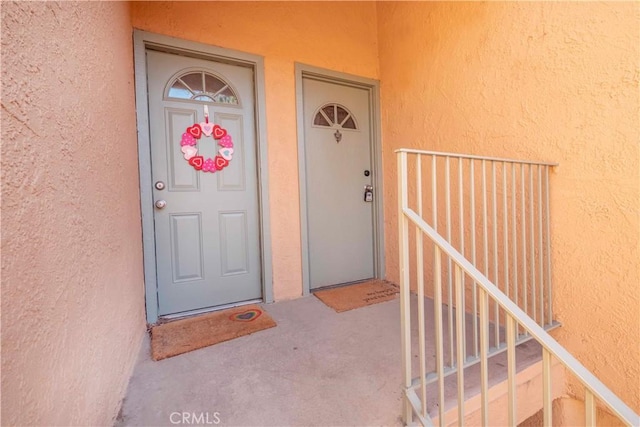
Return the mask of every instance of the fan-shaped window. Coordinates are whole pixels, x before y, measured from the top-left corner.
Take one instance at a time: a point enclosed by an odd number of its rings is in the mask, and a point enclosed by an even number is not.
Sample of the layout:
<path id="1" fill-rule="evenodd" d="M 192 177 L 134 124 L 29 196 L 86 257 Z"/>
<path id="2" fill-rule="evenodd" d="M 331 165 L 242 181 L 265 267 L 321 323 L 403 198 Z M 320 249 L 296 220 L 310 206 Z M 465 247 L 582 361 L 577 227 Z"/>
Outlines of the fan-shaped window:
<path id="1" fill-rule="evenodd" d="M 338 104 L 330 103 L 332 104 L 327 104 L 321 107 L 315 114 L 313 124 L 317 126 L 357 130 L 357 127 L 355 119 L 351 113 L 344 107 Z"/>
<path id="2" fill-rule="evenodd" d="M 201 101 L 211 103 L 230 104 L 239 105 L 239 100 L 233 88 L 220 77 L 204 71 L 190 71 L 175 78 L 169 86 L 167 94 L 168 98 L 197 101 Z"/>

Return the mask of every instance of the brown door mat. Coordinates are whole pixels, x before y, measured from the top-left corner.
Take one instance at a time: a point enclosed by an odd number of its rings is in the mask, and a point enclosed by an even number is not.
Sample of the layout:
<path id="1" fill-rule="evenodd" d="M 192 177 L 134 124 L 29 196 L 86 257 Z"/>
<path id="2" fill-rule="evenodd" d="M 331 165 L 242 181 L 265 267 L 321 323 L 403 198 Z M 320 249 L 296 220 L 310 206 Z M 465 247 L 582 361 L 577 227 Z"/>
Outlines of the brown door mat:
<path id="1" fill-rule="evenodd" d="M 316 291 L 313 294 L 320 299 L 323 303 L 332 308 L 337 312 L 342 312 L 374 304 L 392 300 L 396 298 L 399 292 L 399 288 L 395 285 L 384 280 L 374 279 L 365 282 L 322 290 Z"/>
<path id="2" fill-rule="evenodd" d="M 247 305 L 173 321 L 151 327 L 151 342 L 152 358 L 156 361 L 226 341 L 276 326 L 276 322 L 260 307 L 256 305 Z"/>

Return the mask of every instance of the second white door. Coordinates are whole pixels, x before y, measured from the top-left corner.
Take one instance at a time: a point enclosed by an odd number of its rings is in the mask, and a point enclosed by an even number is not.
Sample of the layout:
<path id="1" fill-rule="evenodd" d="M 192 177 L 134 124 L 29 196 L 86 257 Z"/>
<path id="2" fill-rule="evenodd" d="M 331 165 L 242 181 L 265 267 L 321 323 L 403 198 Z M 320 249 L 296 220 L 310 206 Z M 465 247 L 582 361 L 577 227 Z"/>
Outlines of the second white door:
<path id="1" fill-rule="evenodd" d="M 303 77 L 303 105 L 304 119 L 308 249 L 310 289 L 364 280 L 375 276 L 374 247 L 373 198 L 377 197 L 373 182 L 374 173 L 371 151 L 371 106 L 369 90 Z"/>

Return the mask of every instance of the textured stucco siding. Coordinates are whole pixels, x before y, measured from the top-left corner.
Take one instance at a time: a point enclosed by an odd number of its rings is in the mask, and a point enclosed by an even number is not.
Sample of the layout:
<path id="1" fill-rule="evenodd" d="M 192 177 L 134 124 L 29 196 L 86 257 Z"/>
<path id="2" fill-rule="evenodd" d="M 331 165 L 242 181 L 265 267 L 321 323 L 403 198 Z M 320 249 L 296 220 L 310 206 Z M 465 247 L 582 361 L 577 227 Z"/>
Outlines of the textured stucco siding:
<path id="1" fill-rule="evenodd" d="M 640 5 L 636 3 L 290 2 L 130 3 L 2 3 L 2 423 L 17 425 L 106 425 L 115 416 L 144 332 L 144 298 L 131 32 L 135 28 L 264 56 L 274 295 L 279 300 L 296 297 L 302 293 L 294 62 L 298 62 L 381 80 L 387 278 L 398 279 L 395 148 L 406 147 L 560 162 L 551 182 L 555 314 L 564 325 L 553 335 L 636 411 L 640 411 L 640 150 L 639 65 Z M 582 392 L 570 381 L 568 392 L 580 400 Z"/>
<path id="2" fill-rule="evenodd" d="M 260 55 L 265 57 L 266 105 L 269 181 L 274 294 L 276 300 L 298 297 L 302 294 L 302 273 L 300 224 L 294 63 L 298 62 L 371 78 L 378 78 L 376 11 L 375 3 L 369 2 L 226 2 L 194 3 L 189 2 L 163 3 L 134 2 L 132 6 L 132 23 L 135 28 Z"/>
<path id="3" fill-rule="evenodd" d="M 3 425 L 110 425 L 117 413 L 145 330 L 141 239 L 131 31 L 128 3 L 2 2 L 2 418 Z"/>
<path id="4" fill-rule="evenodd" d="M 563 2 L 507 3 L 399 3 L 378 3 L 378 31 L 383 118 L 385 193 L 385 234 L 388 279 L 398 279 L 396 196 L 396 168 L 393 150 L 402 147 L 559 162 L 551 178 L 551 199 L 555 316 L 564 326 L 553 334 L 572 353 L 636 411 L 640 410 L 640 278 L 640 146 L 639 97 L 640 23 L 638 3 L 567 3 Z M 582 393 L 570 384 L 570 393 Z"/>

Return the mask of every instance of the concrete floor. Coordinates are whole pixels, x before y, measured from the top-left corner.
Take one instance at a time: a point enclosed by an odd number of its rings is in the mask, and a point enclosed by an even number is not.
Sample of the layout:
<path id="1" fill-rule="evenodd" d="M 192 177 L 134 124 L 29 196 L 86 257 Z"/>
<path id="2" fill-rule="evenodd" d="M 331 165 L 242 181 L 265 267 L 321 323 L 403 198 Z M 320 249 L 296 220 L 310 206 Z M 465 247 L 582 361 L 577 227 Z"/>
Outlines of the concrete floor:
<path id="1" fill-rule="evenodd" d="M 400 425 L 401 387 L 399 301 L 395 300 L 337 314 L 312 295 L 295 300 L 266 305 L 265 309 L 278 323 L 278 327 L 157 362 L 150 360 L 148 339 L 143 347 L 132 377 L 117 426 L 163 426 L 194 424 L 261 426 L 326 425 L 388 426 Z M 527 343 L 518 353 L 518 364 L 529 365 L 540 358 L 539 348 Z M 504 375 L 504 361 L 499 356 L 493 358 L 489 369 L 492 383 L 499 382 Z M 455 377 L 448 377 L 446 395 L 455 395 Z M 475 375 L 470 367 L 468 384 L 470 389 L 477 389 Z M 428 359 L 433 359 L 433 344 L 427 344 Z M 435 396 L 430 401 L 430 407 L 435 404 Z"/>

